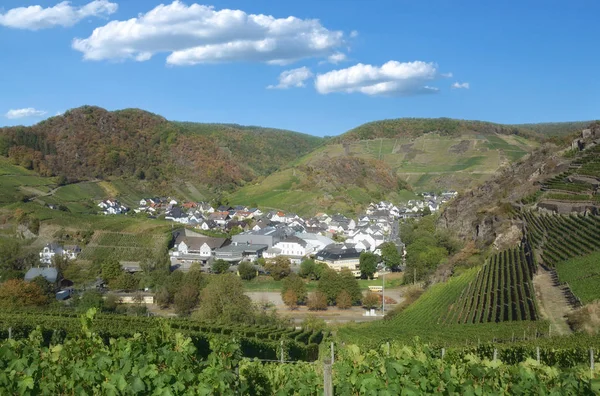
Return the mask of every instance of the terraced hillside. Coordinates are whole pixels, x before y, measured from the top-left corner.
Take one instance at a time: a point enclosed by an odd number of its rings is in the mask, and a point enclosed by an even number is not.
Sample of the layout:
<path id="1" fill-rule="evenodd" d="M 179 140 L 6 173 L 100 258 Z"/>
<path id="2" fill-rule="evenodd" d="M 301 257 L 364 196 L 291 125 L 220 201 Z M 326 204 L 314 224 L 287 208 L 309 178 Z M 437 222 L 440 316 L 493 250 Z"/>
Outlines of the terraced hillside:
<path id="1" fill-rule="evenodd" d="M 102 231 L 97 231 L 94 235 L 89 244 L 84 248 L 79 257 L 81 260 L 96 261 L 100 262 L 113 259 L 122 262 L 137 262 L 146 257 L 151 257 L 159 254 L 168 247 L 167 246 L 170 237 L 166 234 L 146 234 L 118 233 Z"/>
<path id="2" fill-rule="evenodd" d="M 518 248 L 506 250 L 492 255 L 480 270 L 476 278 L 464 289 L 456 303 L 452 305 L 443 319 L 444 323 L 478 323 L 529 320 L 537 320 L 538 316 L 532 279 L 537 269 L 532 255 L 526 244 Z"/>
<path id="3" fill-rule="evenodd" d="M 329 144 L 302 158 L 300 165 L 311 165 L 325 158 L 333 158 L 347 156 L 362 158 L 373 158 L 385 162 L 403 179 L 417 190 L 462 189 L 477 184 L 486 179 L 500 167 L 520 158 L 537 146 L 538 142 L 516 135 L 484 134 L 468 131 L 451 135 L 447 135 L 437 132 L 431 132 L 412 137 L 403 135 L 393 138 L 382 138 L 371 140 L 352 140 Z"/>
<path id="4" fill-rule="evenodd" d="M 528 205 L 533 205 L 560 213 L 569 213 L 573 211 L 582 213 L 587 211 L 591 211 L 596 214 L 600 213 L 600 197 L 597 193 L 600 185 L 600 145 L 595 145 L 579 153 L 568 152 L 576 157 L 570 163 L 567 169 L 555 176 L 542 181 L 540 188 L 530 196 L 525 198 L 522 203 Z"/>
<path id="5" fill-rule="evenodd" d="M 600 216 L 538 214 L 527 211 L 522 214 L 526 224 L 527 235 L 540 258 L 540 263 L 556 272 L 558 282 L 568 287 L 567 293 L 572 293 L 577 301 L 573 301 L 574 305 L 586 304 L 600 298 L 600 235 Z"/>
<path id="6" fill-rule="evenodd" d="M 548 333 L 548 324 L 543 320 L 518 320 L 518 314 L 513 321 L 509 314 L 508 321 L 503 321 L 504 317 L 498 322 L 473 320 L 477 313 L 483 313 L 485 309 L 467 309 L 471 313 L 465 317 L 472 319 L 465 321 L 455 313 L 460 312 L 462 304 L 473 301 L 471 291 L 475 289 L 488 296 L 493 292 L 502 297 L 500 302 L 492 302 L 487 306 L 492 308 L 492 312 L 503 312 L 504 296 L 512 300 L 510 293 L 518 283 L 508 275 L 501 289 L 495 289 L 490 285 L 488 289 L 483 286 L 479 287 L 485 271 L 485 265 L 483 269 L 479 268 L 472 268 L 457 276 L 452 277 L 446 282 L 433 285 L 415 302 L 390 319 L 376 322 L 347 326 L 339 330 L 338 334 L 344 340 L 368 344 L 377 344 L 384 340 L 397 339 L 408 341 L 417 336 L 428 341 L 444 345 L 452 345 L 482 342 L 496 340 L 508 341 L 516 338 L 520 339 Z M 518 296 L 513 300 L 518 302 Z"/>
<path id="7" fill-rule="evenodd" d="M 386 199 L 398 200 L 398 194 L 406 193 L 407 186 L 385 162 L 368 158 L 350 157 L 337 157 L 332 159 L 322 158 L 310 164 L 298 166 L 274 173 L 258 183 L 247 185 L 230 195 L 230 201 L 235 204 L 247 204 L 269 208 L 285 209 L 303 215 L 311 215 L 322 210 L 347 213 L 360 211 L 370 202 Z"/>

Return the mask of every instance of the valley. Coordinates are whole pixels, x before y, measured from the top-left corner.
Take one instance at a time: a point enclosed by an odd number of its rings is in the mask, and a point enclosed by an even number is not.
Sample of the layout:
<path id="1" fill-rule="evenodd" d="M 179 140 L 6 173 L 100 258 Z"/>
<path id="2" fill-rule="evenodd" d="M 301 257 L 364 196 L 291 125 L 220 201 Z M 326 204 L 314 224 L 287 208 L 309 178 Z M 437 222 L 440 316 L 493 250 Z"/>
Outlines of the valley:
<path id="1" fill-rule="evenodd" d="M 224 335 L 235 335 L 240 357 L 278 360 L 281 353 L 293 362 L 320 360 L 327 345 L 356 345 L 366 350 L 426 342 L 439 355 L 440 349 L 458 357 L 469 353 L 488 360 L 492 350 L 507 364 L 518 364 L 541 349 L 541 362 L 566 370 L 584 363 L 590 348 L 599 348 L 593 332 L 597 287 L 598 220 L 597 123 L 577 135 L 547 138 L 536 131 L 478 128 L 441 130 L 447 119 L 425 134 L 403 129 L 359 140 L 353 132 L 331 139 L 307 139 L 293 133 L 225 125 L 164 124 L 163 128 L 179 128 L 156 156 L 158 172 L 130 168 L 130 148 L 124 147 L 118 160 L 98 174 L 98 161 L 85 153 L 78 172 L 64 171 L 73 158 L 54 159 L 52 144 L 60 148 L 61 126 L 47 142 L 45 132 L 38 131 L 42 143 L 25 143 L 23 132 L 7 131 L 12 143 L 0 161 L 0 248 L 8 258 L 1 274 L 17 283 L 45 248 L 79 249 L 72 260 L 47 259 L 71 285 L 59 288 L 71 298 L 37 305 L 14 306 L 0 316 L 0 333 L 23 340 L 36 333 L 31 321 L 42 324 L 42 334 L 51 327 L 61 343 L 78 338 L 74 321 L 86 311 L 92 327 L 103 337 L 126 339 L 144 327 L 144 337 L 157 333 L 156 318 L 135 318 L 140 314 L 179 318 L 171 324 L 207 356 L 219 351 L 215 341 Z M 236 138 L 257 133 L 301 141 L 304 148 L 280 150 L 282 156 L 271 158 L 269 145 L 293 143 L 246 139 L 258 146 L 246 147 Z M 196 135 L 216 141 L 207 169 L 193 157 Z M 102 110 L 85 108 L 68 117 L 106 117 Z M 123 209 L 108 215 L 99 204 Z M 125 112 L 129 122 L 144 114 Z M 567 146 L 559 140 L 576 139 L 578 145 Z M 31 313 L 15 317 L 14 310 Z M 567 357 L 557 346 L 571 351 Z M 271 237 L 271 245 L 259 245 Z M 312 375 L 307 368 L 300 375 Z"/>
<path id="2" fill-rule="evenodd" d="M 4 0 L 0 6 L 0 283 L 0 395 L 235 396 L 600 395 L 600 154 L 598 17 L 600 1 L 567 2 L 330 1 L 222 1 L 215 4 L 182 0 Z"/>

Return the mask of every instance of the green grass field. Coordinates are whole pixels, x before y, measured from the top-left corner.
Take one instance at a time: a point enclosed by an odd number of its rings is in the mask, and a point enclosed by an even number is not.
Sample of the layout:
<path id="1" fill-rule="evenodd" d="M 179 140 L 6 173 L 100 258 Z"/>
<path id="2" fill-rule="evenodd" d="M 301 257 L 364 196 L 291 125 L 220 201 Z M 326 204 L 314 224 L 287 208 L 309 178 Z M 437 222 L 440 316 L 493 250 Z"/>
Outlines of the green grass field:
<path id="1" fill-rule="evenodd" d="M 36 175 L 35 172 L 13 164 L 8 158 L 0 156 L 0 176 L 11 175 L 15 176 L 28 175 Z"/>
<path id="2" fill-rule="evenodd" d="M 122 216 L 89 215 L 77 213 L 64 212 L 43 207 L 38 203 L 31 202 L 27 203 L 17 203 L 3 207 L 3 211 L 10 213 L 19 208 L 33 215 L 46 224 L 69 228 L 87 230 L 99 230 L 129 233 L 162 233 L 166 232 L 172 228 L 172 222 L 144 218 L 131 216 Z"/>
<path id="3" fill-rule="evenodd" d="M 58 188 L 54 194 L 54 198 L 58 201 L 67 202 L 79 202 L 89 200 L 102 200 L 107 196 L 106 191 L 99 186 L 97 182 L 87 182 L 85 183 L 80 183 L 68 185 Z"/>
<path id="4" fill-rule="evenodd" d="M 567 282 L 575 295 L 581 299 L 582 303 L 586 304 L 593 301 L 600 299 L 600 252 L 596 252 L 589 255 L 575 258 L 557 263 L 556 268 L 557 273 L 561 282 Z"/>
<path id="5" fill-rule="evenodd" d="M 54 179 L 41 177 L 32 175 L 4 175 L 0 177 L 0 204 L 10 204 L 20 200 L 24 197 L 32 197 L 47 193 L 54 187 L 55 183 Z"/>

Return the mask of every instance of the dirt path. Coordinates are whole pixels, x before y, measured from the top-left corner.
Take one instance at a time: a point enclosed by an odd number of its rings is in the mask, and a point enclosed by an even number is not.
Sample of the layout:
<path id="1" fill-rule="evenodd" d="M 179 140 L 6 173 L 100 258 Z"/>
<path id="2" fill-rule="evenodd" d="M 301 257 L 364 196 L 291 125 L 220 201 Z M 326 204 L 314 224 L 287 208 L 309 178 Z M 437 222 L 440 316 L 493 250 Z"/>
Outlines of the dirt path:
<path id="1" fill-rule="evenodd" d="M 550 272 L 538 266 L 538 271 L 533 280 L 536 295 L 540 312 L 540 316 L 550 322 L 552 326 L 552 334 L 566 335 L 572 333 L 566 321 L 565 315 L 572 311 L 572 310 L 561 290 L 553 282 Z"/>

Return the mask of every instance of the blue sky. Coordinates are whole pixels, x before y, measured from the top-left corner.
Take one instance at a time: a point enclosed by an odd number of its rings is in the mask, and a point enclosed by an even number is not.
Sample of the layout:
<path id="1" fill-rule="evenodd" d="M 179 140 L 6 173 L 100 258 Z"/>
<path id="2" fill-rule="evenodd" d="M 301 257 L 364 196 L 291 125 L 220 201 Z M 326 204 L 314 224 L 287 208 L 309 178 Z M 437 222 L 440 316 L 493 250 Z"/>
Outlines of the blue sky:
<path id="1" fill-rule="evenodd" d="M 367 121 L 403 117 L 449 117 L 511 123 L 600 119 L 599 30 L 600 1 L 584 1 L 371 1 L 343 0 L 263 1 L 164 2 L 148 0 L 87 0 L 62 3 L 58 0 L 2 0 L 0 11 L 0 125 L 32 124 L 73 107 L 91 103 L 111 110 L 132 107 L 145 109 L 175 120 L 206 122 L 227 122 L 283 128 L 319 135 L 336 135 Z"/>

